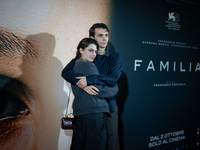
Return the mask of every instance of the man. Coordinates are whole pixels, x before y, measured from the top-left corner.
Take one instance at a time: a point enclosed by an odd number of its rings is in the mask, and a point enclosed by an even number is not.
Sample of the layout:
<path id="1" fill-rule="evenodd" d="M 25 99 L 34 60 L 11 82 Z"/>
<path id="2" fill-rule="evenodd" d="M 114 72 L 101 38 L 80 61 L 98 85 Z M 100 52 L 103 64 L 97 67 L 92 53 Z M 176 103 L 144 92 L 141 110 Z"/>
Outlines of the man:
<path id="1" fill-rule="evenodd" d="M 110 86 L 112 86 L 116 85 L 119 78 L 122 72 L 122 62 L 121 58 L 118 53 L 115 52 L 110 50 L 107 46 L 109 38 L 109 30 L 107 26 L 105 24 L 101 23 L 96 23 L 90 28 L 89 33 L 89 37 L 94 39 L 98 42 L 99 46 L 99 49 L 98 54 L 95 60 L 94 59 L 94 64 L 96 65 L 100 75 L 92 75 L 85 77 L 84 77 L 80 74 L 73 74 L 72 69 L 76 60 L 76 58 L 71 61 L 63 70 L 62 73 L 62 77 L 67 81 L 73 84 L 77 84 L 79 88 L 85 90 L 88 94 L 93 95 L 97 95 L 96 91 L 92 89 L 88 91 L 86 88 L 87 85 L 98 84 Z M 119 146 L 118 127 L 118 108 L 116 102 L 116 96 L 113 97 L 108 99 L 107 99 L 109 106 L 110 110 L 110 114 L 107 118 L 108 142 L 108 150 L 120 150 Z"/>

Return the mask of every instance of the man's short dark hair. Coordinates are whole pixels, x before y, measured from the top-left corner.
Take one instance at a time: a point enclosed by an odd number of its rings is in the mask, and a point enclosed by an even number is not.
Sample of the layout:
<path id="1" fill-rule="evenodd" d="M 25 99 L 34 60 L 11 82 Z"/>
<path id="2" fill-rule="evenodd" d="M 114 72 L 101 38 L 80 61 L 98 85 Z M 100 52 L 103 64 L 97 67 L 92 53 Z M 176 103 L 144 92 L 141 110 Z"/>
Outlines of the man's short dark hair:
<path id="1" fill-rule="evenodd" d="M 97 24 L 93 24 L 93 25 L 89 30 L 89 37 L 92 37 L 90 36 L 94 37 L 95 35 L 95 29 L 98 28 L 106 29 L 108 33 L 109 31 L 109 29 L 107 25 L 103 23 L 95 23 Z"/>

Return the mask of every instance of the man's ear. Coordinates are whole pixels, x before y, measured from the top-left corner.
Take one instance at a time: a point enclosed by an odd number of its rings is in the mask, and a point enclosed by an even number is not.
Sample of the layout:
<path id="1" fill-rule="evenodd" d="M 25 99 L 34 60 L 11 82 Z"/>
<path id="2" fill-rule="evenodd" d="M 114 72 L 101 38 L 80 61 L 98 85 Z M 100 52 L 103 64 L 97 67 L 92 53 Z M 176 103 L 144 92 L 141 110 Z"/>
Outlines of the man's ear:
<path id="1" fill-rule="evenodd" d="M 94 37 L 92 36 L 89 37 L 92 39 L 94 39 Z"/>

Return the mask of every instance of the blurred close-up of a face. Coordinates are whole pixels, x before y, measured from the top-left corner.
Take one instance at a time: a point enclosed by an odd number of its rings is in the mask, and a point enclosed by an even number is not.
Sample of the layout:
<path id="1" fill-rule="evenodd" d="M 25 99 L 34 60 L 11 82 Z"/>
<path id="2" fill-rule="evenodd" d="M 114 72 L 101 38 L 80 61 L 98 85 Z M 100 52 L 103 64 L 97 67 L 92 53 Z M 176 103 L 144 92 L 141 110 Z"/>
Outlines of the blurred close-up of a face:
<path id="1" fill-rule="evenodd" d="M 0 132 L 2 137 L 0 141 L 1 146 L 6 147 L 4 148 L 20 147 L 20 149 L 37 148 L 38 140 L 43 140 L 43 137 L 41 133 L 45 133 L 44 129 L 50 131 L 47 126 L 51 126 L 51 131 L 56 131 L 56 127 L 52 121 L 51 117 L 57 116 L 62 113 L 63 107 L 60 107 L 60 102 L 54 101 L 57 99 L 55 94 L 54 88 L 56 88 L 62 92 L 63 84 L 58 80 L 59 86 L 53 82 L 57 72 L 50 71 L 49 67 L 44 67 L 50 65 L 50 66 L 54 65 L 61 70 L 62 66 L 58 59 L 54 58 L 52 54 L 55 47 L 55 40 L 52 35 L 45 33 L 34 35 L 29 36 L 25 39 L 21 38 L 17 35 L 5 30 L 6 29 L 1 28 L 1 46 L 0 59 L 1 65 L 0 69 L 1 89 L 0 93 L 1 99 L 1 123 L 0 121 L 2 127 Z M 49 54 L 39 50 L 42 46 L 42 42 L 48 48 Z M 50 109 L 55 111 L 51 116 L 47 115 Z M 40 42 L 36 40 L 38 39 L 42 40 L 41 45 L 35 44 Z M 46 40 L 51 43 L 52 44 L 45 43 L 45 39 Z M 60 108 L 61 111 L 58 111 L 58 108 Z M 49 135 L 52 136 L 50 132 Z M 42 50 L 46 50 L 45 48 Z M 57 132 L 59 131 L 57 128 Z"/>
<path id="2" fill-rule="evenodd" d="M 65 82 L 61 76 L 61 72 L 64 66 L 75 56 L 76 48 L 79 40 L 88 36 L 88 30 L 93 23 L 100 22 L 109 23 L 111 6 L 113 2 L 105 0 L 98 0 L 94 2 L 93 0 L 77 1 L 67 1 L 63 0 L 55 1 L 37 0 L 39 1 L 27 1 L 23 0 L 15 1 L 14 0 L 8 1 L 0 0 L 0 127 L 0 149 L 52 149 L 52 150 L 70 148 L 72 131 L 63 131 L 60 127 L 60 120 L 64 115 L 66 108 L 69 88 L 69 84 Z M 87 12 L 89 5 L 92 6 Z"/>

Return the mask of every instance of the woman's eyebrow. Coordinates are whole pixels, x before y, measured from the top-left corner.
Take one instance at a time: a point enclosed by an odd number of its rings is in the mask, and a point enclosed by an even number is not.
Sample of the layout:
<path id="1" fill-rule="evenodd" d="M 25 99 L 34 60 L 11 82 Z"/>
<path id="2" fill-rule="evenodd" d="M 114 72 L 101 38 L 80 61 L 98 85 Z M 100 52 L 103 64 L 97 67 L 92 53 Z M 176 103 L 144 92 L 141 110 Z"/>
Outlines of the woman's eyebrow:
<path id="1" fill-rule="evenodd" d="M 34 48 L 33 44 L 26 39 L 23 39 L 16 35 L 2 28 L 0 28 L 0 57 L 3 56 L 5 56 L 11 58 L 20 58 L 24 57 L 26 58 L 30 56 L 32 58 L 37 57 L 38 55 Z"/>

